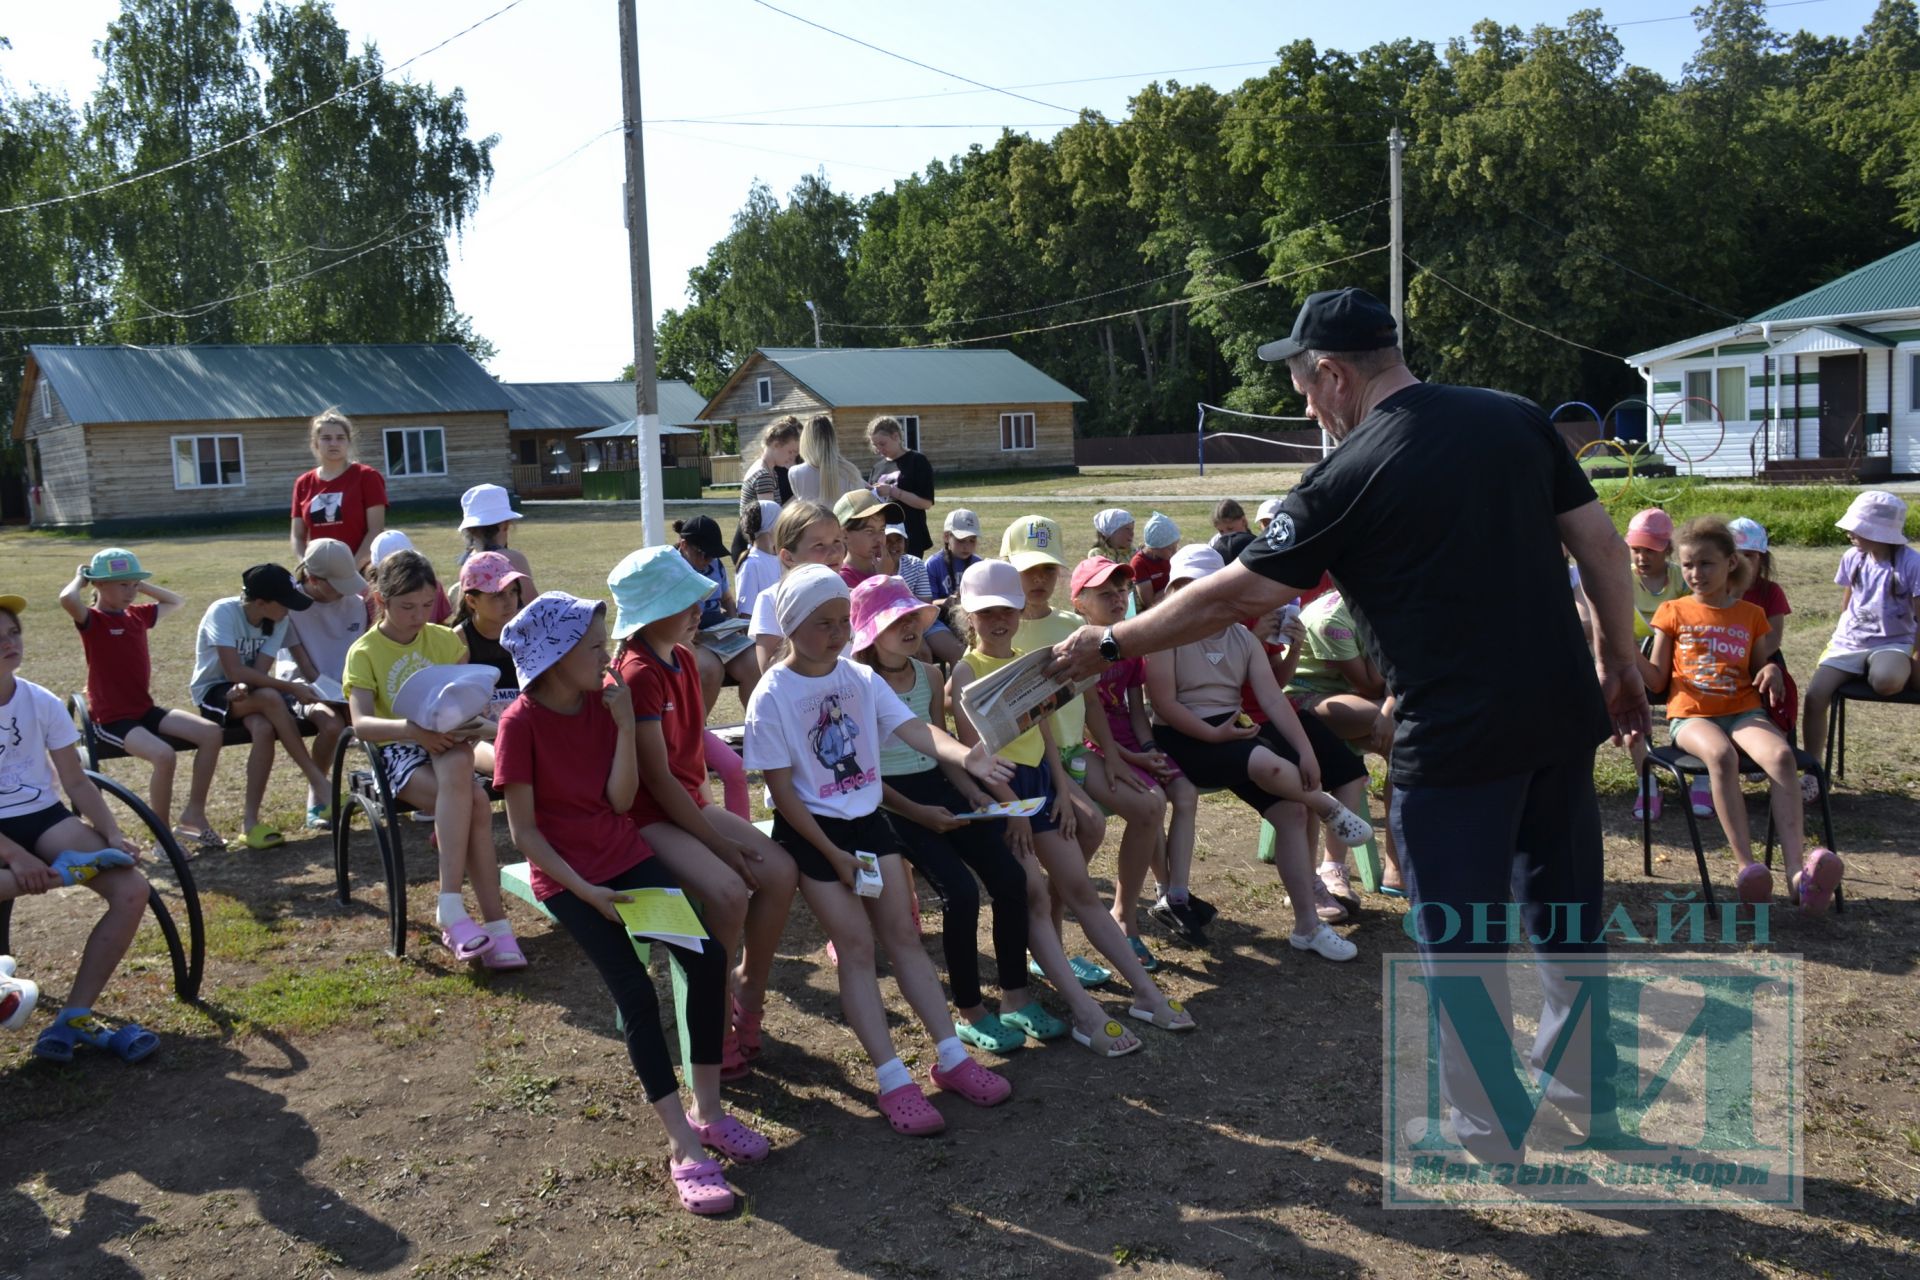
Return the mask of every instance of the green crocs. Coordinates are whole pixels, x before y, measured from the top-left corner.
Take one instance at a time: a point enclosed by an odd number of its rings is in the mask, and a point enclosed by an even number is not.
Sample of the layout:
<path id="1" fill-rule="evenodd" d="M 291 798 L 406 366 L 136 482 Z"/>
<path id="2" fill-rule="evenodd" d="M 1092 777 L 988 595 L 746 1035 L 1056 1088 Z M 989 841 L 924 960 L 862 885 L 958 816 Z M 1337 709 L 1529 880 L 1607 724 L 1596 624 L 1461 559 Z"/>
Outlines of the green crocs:
<path id="1" fill-rule="evenodd" d="M 1111 971 L 1083 957 L 1076 956 L 1070 958 L 1070 966 L 1076 980 L 1085 988 L 1094 988 L 1106 984 L 1111 978 Z M 1029 960 L 1028 971 L 1033 976 L 1043 978 L 1047 976 L 1037 960 Z"/>
<path id="2" fill-rule="evenodd" d="M 1012 1011 L 1002 1011 L 998 1016 L 1001 1023 L 1017 1029 L 1036 1040 L 1045 1041 L 1056 1039 L 1066 1034 L 1069 1028 L 1067 1024 L 1049 1014 L 1042 1005 L 1035 1001 L 1020 1009 Z"/>
<path id="3" fill-rule="evenodd" d="M 1008 1025 L 996 1014 L 989 1012 L 979 1022 L 970 1023 L 963 1019 L 956 1020 L 956 1035 L 966 1044 L 1002 1055 L 1025 1046 L 1027 1032 Z"/>

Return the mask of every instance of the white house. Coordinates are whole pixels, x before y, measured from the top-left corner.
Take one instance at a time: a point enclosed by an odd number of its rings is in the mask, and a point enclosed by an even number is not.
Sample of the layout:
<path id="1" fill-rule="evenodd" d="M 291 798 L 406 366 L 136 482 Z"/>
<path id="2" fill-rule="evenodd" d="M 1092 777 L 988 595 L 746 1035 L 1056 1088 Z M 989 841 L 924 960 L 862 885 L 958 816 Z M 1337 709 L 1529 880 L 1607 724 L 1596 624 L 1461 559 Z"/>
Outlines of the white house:
<path id="1" fill-rule="evenodd" d="M 1784 481 L 1843 480 L 1868 481 L 1920 471 L 1920 246 L 1919 241 L 1745 321 L 1625 358 L 1643 376 L 1653 415 L 1649 438 L 1683 474 L 1761 477 Z"/>

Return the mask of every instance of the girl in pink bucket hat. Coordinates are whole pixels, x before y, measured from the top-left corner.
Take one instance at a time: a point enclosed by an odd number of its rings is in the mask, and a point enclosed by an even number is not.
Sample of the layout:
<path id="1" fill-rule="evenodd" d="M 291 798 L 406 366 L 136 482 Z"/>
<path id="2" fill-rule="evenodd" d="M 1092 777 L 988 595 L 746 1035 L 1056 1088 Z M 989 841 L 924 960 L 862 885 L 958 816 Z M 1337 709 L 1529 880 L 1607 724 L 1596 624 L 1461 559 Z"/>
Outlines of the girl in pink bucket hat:
<path id="1" fill-rule="evenodd" d="M 1824 750 L 1827 715 L 1834 691 L 1851 679 L 1865 678 L 1879 696 L 1891 696 L 1916 686 L 1915 646 L 1920 630 L 1920 554 L 1906 543 L 1907 504 L 1892 493 L 1868 490 L 1857 495 L 1836 525 L 1847 533 L 1850 549 L 1843 554 L 1834 582 L 1844 588 L 1840 618 L 1807 689 L 1804 724 L 1807 751 L 1819 758 Z"/>

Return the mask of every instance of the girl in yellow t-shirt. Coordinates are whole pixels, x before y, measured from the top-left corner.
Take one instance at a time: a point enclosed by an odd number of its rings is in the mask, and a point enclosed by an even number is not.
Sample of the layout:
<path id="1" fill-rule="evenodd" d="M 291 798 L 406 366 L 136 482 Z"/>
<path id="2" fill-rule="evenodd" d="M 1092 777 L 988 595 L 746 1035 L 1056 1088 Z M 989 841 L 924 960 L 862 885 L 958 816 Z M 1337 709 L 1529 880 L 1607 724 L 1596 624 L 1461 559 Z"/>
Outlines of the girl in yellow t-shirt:
<path id="1" fill-rule="evenodd" d="M 378 744 L 396 798 L 422 812 L 433 812 L 439 864 L 439 892 L 436 916 L 443 942 L 460 961 L 478 961 L 493 969 L 521 969 L 527 964 L 502 907 L 490 801 L 475 769 L 492 772 L 492 744 L 463 741 L 394 716 L 393 699 L 407 679 L 429 666 L 466 663 L 467 647 L 454 630 L 428 622 L 438 589 L 432 565 L 415 550 L 390 553 L 377 567 L 373 589 L 380 608 L 379 621 L 348 649 L 343 684 L 355 733 L 365 742 Z M 484 923 L 476 924 L 467 912 L 461 886 L 470 878 Z"/>
<path id="2" fill-rule="evenodd" d="M 1774 643 L 1769 618 L 1761 607 L 1740 598 L 1753 581 L 1753 566 L 1737 555 L 1737 543 L 1725 522 L 1713 516 L 1690 520 L 1673 540 L 1691 595 L 1662 603 L 1654 614 L 1652 655 L 1642 663 L 1648 689 L 1666 693 L 1673 743 L 1706 764 L 1722 828 L 1740 864 L 1736 885 L 1740 900 L 1755 904 L 1772 898 L 1770 870 L 1753 858 L 1745 805 L 1740 788 L 1740 752 L 1768 774 L 1773 822 L 1781 837 L 1790 900 L 1812 914 L 1826 910 L 1844 872 L 1839 856 L 1822 847 L 1804 855 L 1804 800 L 1792 747 L 1762 706 L 1763 687 L 1778 679 L 1778 668 L 1766 664 Z"/>

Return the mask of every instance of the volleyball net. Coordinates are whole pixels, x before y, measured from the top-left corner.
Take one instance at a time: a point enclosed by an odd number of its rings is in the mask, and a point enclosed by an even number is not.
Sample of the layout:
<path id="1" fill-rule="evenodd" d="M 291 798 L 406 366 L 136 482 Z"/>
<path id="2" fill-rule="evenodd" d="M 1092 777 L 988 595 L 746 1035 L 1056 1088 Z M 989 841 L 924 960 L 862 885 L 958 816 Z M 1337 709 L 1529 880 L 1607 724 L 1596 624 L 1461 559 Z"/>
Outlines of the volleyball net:
<path id="1" fill-rule="evenodd" d="M 1332 438 L 1309 417 L 1256 414 L 1201 402 L 1197 403 L 1196 454 L 1200 476 L 1205 474 L 1210 442 L 1223 442 L 1213 448 L 1216 465 L 1231 463 L 1311 463 L 1325 456 L 1333 446 Z M 1262 433 L 1262 424 L 1273 424 Z"/>

